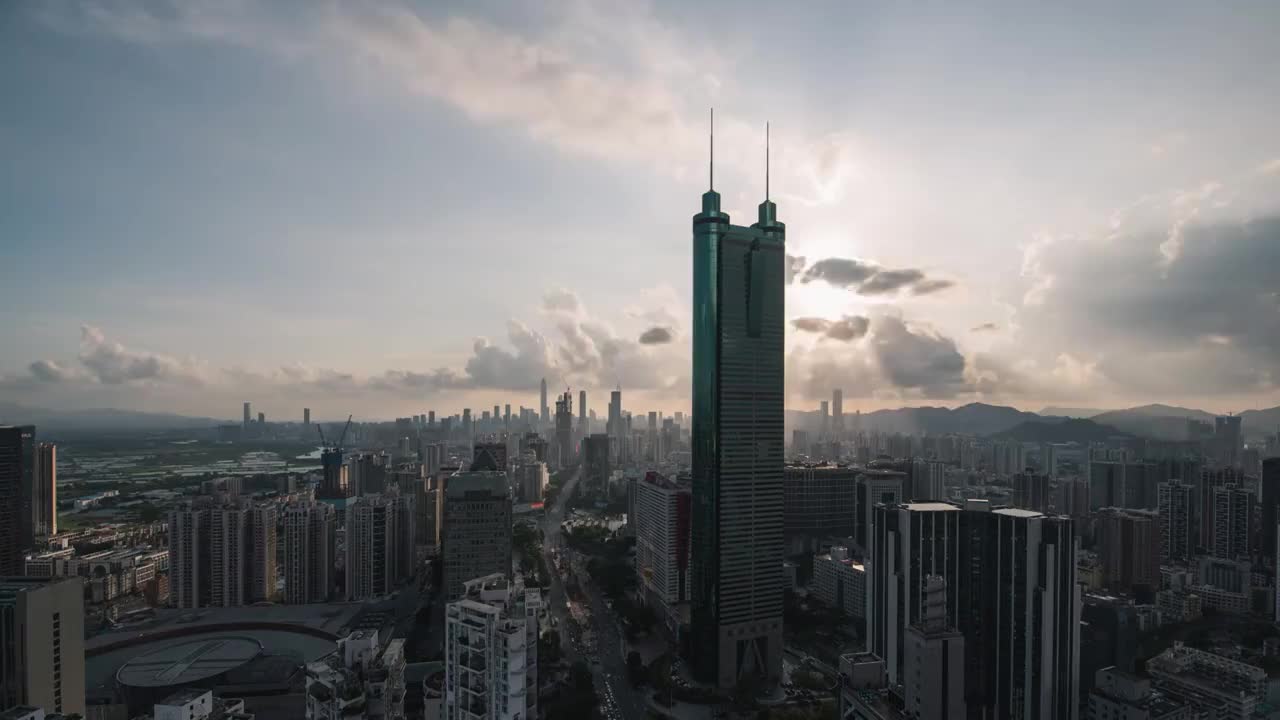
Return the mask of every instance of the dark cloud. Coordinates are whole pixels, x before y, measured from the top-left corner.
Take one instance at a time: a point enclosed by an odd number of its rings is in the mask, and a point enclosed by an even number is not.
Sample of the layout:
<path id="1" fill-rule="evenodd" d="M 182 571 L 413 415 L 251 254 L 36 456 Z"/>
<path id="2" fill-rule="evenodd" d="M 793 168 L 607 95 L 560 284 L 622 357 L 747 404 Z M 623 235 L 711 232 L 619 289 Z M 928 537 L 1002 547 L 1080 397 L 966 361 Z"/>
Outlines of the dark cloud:
<path id="1" fill-rule="evenodd" d="M 805 259 L 788 256 L 788 282 L 798 275 L 803 283 L 822 280 L 836 287 L 851 289 L 859 294 L 868 296 L 892 294 L 908 290 L 914 295 L 927 295 L 953 287 L 955 282 L 946 279 L 930 278 L 921 270 L 913 268 L 886 269 L 865 261 L 845 258 L 828 258 L 818 261 L 800 273 Z"/>
<path id="2" fill-rule="evenodd" d="M 967 390 L 964 377 L 966 362 L 953 340 L 934 331 L 909 326 L 900 318 L 885 316 L 877 320 L 872 338 L 872 347 L 880 367 L 889 381 L 899 388 L 918 390 L 927 398 L 949 398 Z"/>
<path id="3" fill-rule="evenodd" d="M 804 317 L 793 319 L 792 324 L 795 329 L 802 332 L 820 334 L 827 338 L 844 342 L 848 342 L 861 338 L 866 335 L 870 324 L 868 318 L 860 316 L 845 316 L 839 320 L 831 320 L 815 317 Z"/>
<path id="4" fill-rule="evenodd" d="M 816 262 L 805 270 L 801 279 L 805 284 L 817 280 L 823 280 L 834 286 L 841 287 L 847 287 L 859 285 L 875 274 L 878 270 L 874 265 L 853 259 L 839 258 L 827 258 Z"/>
<path id="5" fill-rule="evenodd" d="M 955 285 L 954 281 L 943 279 L 930 279 L 918 282 L 911 286 L 911 294 L 918 296 L 927 295 L 949 289 Z"/>
<path id="6" fill-rule="evenodd" d="M 912 286 L 925 280 L 924 273 L 916 269 L 903 269 L 899 270 L 880 270 L 858 287 L 857 292 L 863 295 L 877 295 L 895 293 L 907 286 Z"/>
<path id="7" fill-rule="evenodd" d="M 971 328 L 971 332 L 988 332 L 995 331 L 999 329 L 997 324 L 993 322 L 987 322 Z"/>
<path id="8" fill-rule="evenodd" d="M 643 345 L 656 345 L 665 344 L 671 342 L 673 338 L 672 331 L 668 328 L 659 326 L 650 328 L 643 332 L 639 338 L 639 343 Z"/>
<path id="9" fill-rule="evenodd" d="M 1280 387 L 1280 299 L 1276 268 L 1280 268 L 1280 215 L 1243 222 L 1190 222 L 1176 226 L 1179 244 L 1177 256 L 1171 262 L 1166 248 L 1173 230 L 1158 228 L 1135 231 L 1096 241 L 1059 241 L 1039 249 L 1032 281 L 1039 289 L 1019 311 L 1017 321 L 1032 343 L 1060 343 L 1061 337 L 1071 337 L 1076 346 L 1088 349 L 1098 371 L 1117 386 L 1138 395 L 1256 393 Z"/>

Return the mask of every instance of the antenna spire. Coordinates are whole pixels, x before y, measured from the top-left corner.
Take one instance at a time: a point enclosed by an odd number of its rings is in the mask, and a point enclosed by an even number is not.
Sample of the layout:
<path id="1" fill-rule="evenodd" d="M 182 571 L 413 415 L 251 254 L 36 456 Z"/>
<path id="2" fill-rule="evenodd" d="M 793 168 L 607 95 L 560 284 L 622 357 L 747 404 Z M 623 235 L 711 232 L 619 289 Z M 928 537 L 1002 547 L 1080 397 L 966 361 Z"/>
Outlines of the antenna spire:
<path id="1" fill-rule="evenodd" d="M 710 108 L 710 151 L 709 174 L 709 190 L 714 190 L 714 108 Z"/>
<path id="2" fill-rule="evenodd" d="M 766 195 L 765 200 L 769 201 L 769 171 L 770 167 L 769 160 L 770 162 L 769 133 L 769 123 L 766 121 Z"/>

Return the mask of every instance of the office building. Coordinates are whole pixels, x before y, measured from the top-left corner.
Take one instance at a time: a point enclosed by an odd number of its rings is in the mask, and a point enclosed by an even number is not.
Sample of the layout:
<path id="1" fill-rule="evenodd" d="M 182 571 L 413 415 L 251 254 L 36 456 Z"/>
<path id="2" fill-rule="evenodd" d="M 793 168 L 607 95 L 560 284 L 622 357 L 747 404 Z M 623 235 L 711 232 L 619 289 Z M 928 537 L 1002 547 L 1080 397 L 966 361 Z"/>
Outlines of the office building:
<path id="1" fill-rule="evenodd" d="M 691 488 L 668 479 L 655 472 L 650 472 L 634 484 L 634 517 L 629 519 L 635 530 L 635 569 L 639 594 L 643 603 L 653 609 L 657 617 L 670 627 L 679 625 L 675 621 L 677 605 L 689 601 L 690 589 L 688 577 L 691 535 Z"/>
<path id="2" fill-rule="evenodd" d="M 965 639 L 949 622 L 947 610 L 947 583 L 941 576 L 931 575 L 925 578 L 920 619 L 905 630 L 903 689 L 905 709 L 908 717 L 961 720 L 965 719 L 965 678 L 964 673 Z"/>
<path id="3" fill-rule="evenodd" d="M 24 552 L 33 546 L 34 538 L 32 492 L 35 482 L 36 461 L 35 430 L 34 426 L 0 426 L 0 576 L 16 576 L 22 574 Z"/>
<path id="4" fill-rule="evenodd" d="M 1248 558 L 1250 543 L 1250 525 L 1253 509 L 1253 494 L 1242 487 L 1232 484 L 1218 486 L 1213 488 L 1213 538 L 1212 553 L 1214 557 L 1226 559 Z"/>
<path id="5" fill-rule="evenodd" d="M 449 477 L 444 492 L 443 526 L 444 584 L 447 600 L 451 602 L 462 597 L 465 581 L 496 573 L 509 574 L 512 566 L 512 502 L 505 473 L 489 472 L 464 472 Z"/>
<path id="6" fill-rule="evenodd" d="M 905 473 L 893 470 L 865 469 L 858 472 L 856 483 L 856 497 L 854 521 L 855 525 L 854 537 L 856 545 L 865 553 L 869 550 L 870 530 L 876 504 L 896 505 L 906 500 L 906 494 L 908 479 Z"/>
<path id="7" fill-rule="evenodd" d="M 251 410 L 251 402 L 243 402 L 243 428 L 248 429 L 252 421 Z"/>
<path id="8" fill-rule="evenodd" d="M 578 429 L 577 434 L 580 440 L 590 434 L 590 417 L 587 406 L 587 395 L 585 390 L 581 390 L 579 394 L 578 423 Z"/>
<path id="9" fill-rule="evenodd" d="M 540 413 L 539 417 L 542 425 L 546 425 L 550 421 L 550 417 L 548 404 L 547 385 L 546 379 L 542 378 L 540 388 Z"/>
<path id="10" fill-rule="evenodd" d="M 620 387 L 611 392 L 608 413 L 606 432 L 610 439 L 611 453 L 611 460 L 620 464 L 624 464 L 626 458 L 621 452 L 624 445 L 624 429 L 622 419 L 622 404 Z"/>
<path id="11" fill-rule="evenodd" d="M 0 707 L 9 708 L 21 705 L 39 707 L 51 713 L 85 713 L 84 581 L 80 578 L 46 579 L 11 577 L 0 579 Z"/>
<path id="12" fill-rule="evenodd" d="M 1142 589 L 1152 593 L 1160 588 L 1160 565 L 1162 517 L 1154 512 L 1110 508 L 1099 512 L 1096 525 L 1098 555 L 1101 563 L 1104 588 L 1131 594 Z"/>
<path id="13" fill-rule="evenodd" d="M 1152 689 L 1150 680 L 1119 669 L 1112 665 L 1095 671 L 1094 685 L 1089 693 L 1086 720 L 1191 720 L 1195 717 L 1194 710 L 1190 705 L 1179 702 L 1161 692 Z"/>
<path id="14" fill-rule="evenodd" d="M 608 436 L 603 434 L 594 434 L 583 438 L 582 449 L 583 462 L 582 466 L 583 478 L 587 487 L 596 491 L 601 491 L 606 488 L 611 472 L 610 451 L 610 444 Z"/>
<path id="15" fill-rule="evenodd" d="M 311 423 L 311 408 L 303 408 L 303 421 L 304 426 L 309 426 Z"/>
<path id="16" fill-rule="evenodd" d="M 445 648 L 444 717 L 453 720 L 521 720 L 538 717 L 538 662 L 537 647 L 541 601 L 538 590 L 522 591 L 512 587 L 504 574 L 494 574 L 467 581 L 458 600 L 450 602 L 446 609 Z"/>
<path id="17" fill-rule="evenodd" d="M 766 198 L 759 208 L 759 221 L 749 228 L 731 225 L 729 216 L 720 210 L 720 195 L 711 189 L 703 195 L 701 212 L 693 218 L 694 272 L 692 457 L 693 462 L 692 655 L 696 675 L 725 689 L 748 681 L 771 687 L 780 680 L 782 655 L 783 541 L 784 363 L 786 253 L 784 225 L 776 220 L 776 206 Z"/>
<path id="18" fill-rule="evenodd" d="M 986 502 L 970 501 L 964 510 L 946 503 L 917 503 L 877 506 L 867 567 L 869 592 L 867 607 L 870 650 L 883 659 L 890 686 L 904 683 L 906 629 L 921 622 L 929 576 L 939 576 L 947 582 L 947 619 L 965 637 L 965 696 L 969 717 L 1020 717 L 1071 718 L 1078 700 L 1078 681 L 1081 599 L 1076 580 L 1076 539 L 1070 519 L 1010 508 L 991 510 Z"/>
<path id="19" fill-rule="evenodd" d="M 854 534 L 857 469 L 845 466 L 827 465 L 789 465 L 784 468 L 784 536 L 790 552 L 813 551 L 822 540 L 851 538 Z"/>
<path id="20" fill-rule="evenodd" d="M 1222 467 L 1236 467 L 1240 465 L 1243 446 L 1242 437 L 1242 418 L 1238 416 L 1219 416 L 1215 418 L 1213 439 L 1216 451 L 1216 461 Z"/>
<path id="21" fill-rule="evenodd" d="M 831 408 L 832 412 L 833 435 L 836 440 L 844 440 L 843 395 L 842 389 L 834 389 Z"/>
<path id="22" fill-rule="evenodd" d="M 814 556 L 812 589 L 815 597 L 826 605 L 842 611 L 851 618 L 861 621 L 866 619 L 866 597 L 867 591 L 865 565 L 851 558 L 847 546 L 831 546 L 829 553 Z"/>
<path id="23" fill-rule="evenodd" d="M 506 472 L 508 468 L 508 455 L 506 442 L 475 442 L 472 453 L 472 460 L 469 470 L 474 471 L 491 471 Z"/>
<path id="24" fill-rule="evenodd" d="M 1146 670 L 1151 677 L 1153 686 L 1179 703 L 1189 705 L 1198 712 L 1209 714 L 1200 716 L 1236 720 L 1246 720 L 1253 717 L 1259 705 L 1266 699 L 1267 673 L 1260 667 L 1209 652 L 1187 647 L 1175 640 L 1174 646 L 1147 661 Z"/>
<path id="25" fill-rule="evenodd" d="M 820 440 L 825 441 L 830 438 L 830 427 L 829 406 L 828 401 L 824 400 L 820 402 L 819 417 L 819 436 Z"/>
<path id="26" fill-rule="evenodd" d="M 285 548 L 285 603 L 290 604 L 326 603 L 332 595 L 335 583 L 334 568 L 337 560 L 335 539 L 337 524 L 335 509 L 328 503 L 305 501 L 289 505 L 284 512 Z"/>
<path id="27" fill-rule="evenodd" d="M 557 399 L 555 405 L 555 424 L 557 456 L 556 460 L 558 469 L 563 469 L 573 464 L 576 460 L 574 450 L 572 427 L 572 399 L 571 394 L 568 390 Z"/>
<path id="28" fill-rule="evenodd" d="M 57 446 L 50 443 L 40 443 L 35 450 L 34 486 L 32 496 L 33 532 L 36 537 L 47 537 L 57 533 Z"/>
<path id="29" fill-rule="evenodd" d="M 545 491 L 549 483 L 549 474 L 546 464 L 533 459 L 533 454 L 529 453 L 525 462 L 520 465 L 517 471 L 517 490 L 521 503 L 538 503 L 543 501 Z"/>
<path id="30" fill-rule="evenodd" d="M 1175 479 L 1160 484 L 1158 490 L 1158 514 L 1160 525 L 1160 542 L 1161 560 L 1166 563 L 1188 564 L 1195 553 L 1196 535 L 1193 520 L 1194 505 L 1193 500 L 1193 487 Z"/>

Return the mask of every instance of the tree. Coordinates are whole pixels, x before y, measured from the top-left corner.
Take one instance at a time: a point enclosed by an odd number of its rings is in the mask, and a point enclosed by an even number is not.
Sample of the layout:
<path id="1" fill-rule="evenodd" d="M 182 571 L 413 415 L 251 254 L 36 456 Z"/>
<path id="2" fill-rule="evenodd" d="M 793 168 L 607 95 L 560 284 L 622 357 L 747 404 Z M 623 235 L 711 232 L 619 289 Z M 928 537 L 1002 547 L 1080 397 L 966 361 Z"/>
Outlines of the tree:
<path id="1" fill-rule="evenodd" d="M 638 652 L 633 650 L 627 656 L 627 668 L 630 681 L 633 686 L 641 684 L 645 678 L 645 668 L 641 657 Z"/>

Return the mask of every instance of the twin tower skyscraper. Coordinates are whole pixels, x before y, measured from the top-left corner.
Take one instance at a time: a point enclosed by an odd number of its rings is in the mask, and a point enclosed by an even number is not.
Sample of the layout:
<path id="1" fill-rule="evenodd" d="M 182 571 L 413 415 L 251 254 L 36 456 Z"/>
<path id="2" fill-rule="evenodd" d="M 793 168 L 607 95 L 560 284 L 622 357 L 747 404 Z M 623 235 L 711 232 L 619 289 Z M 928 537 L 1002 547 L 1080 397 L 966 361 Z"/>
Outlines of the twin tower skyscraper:
<path id="1" fill-rule="evenodd" d="M 775 686 L 780 679 L 783 649 L 783 574 L 784 358 L 786 267 L 785 228 L 768 196 L 768 136 L 766 127 L 766 187 L 757 222 L 748 227 L 732 225 L 714 185 L 712 150 L 711 187 L 702 197 L 701 211 L 693 217 L 693 388 L 692 423 L 693 504 L 691 561 L 692 601 L 690 658 L 696 675 L 725 689 Z"/>

